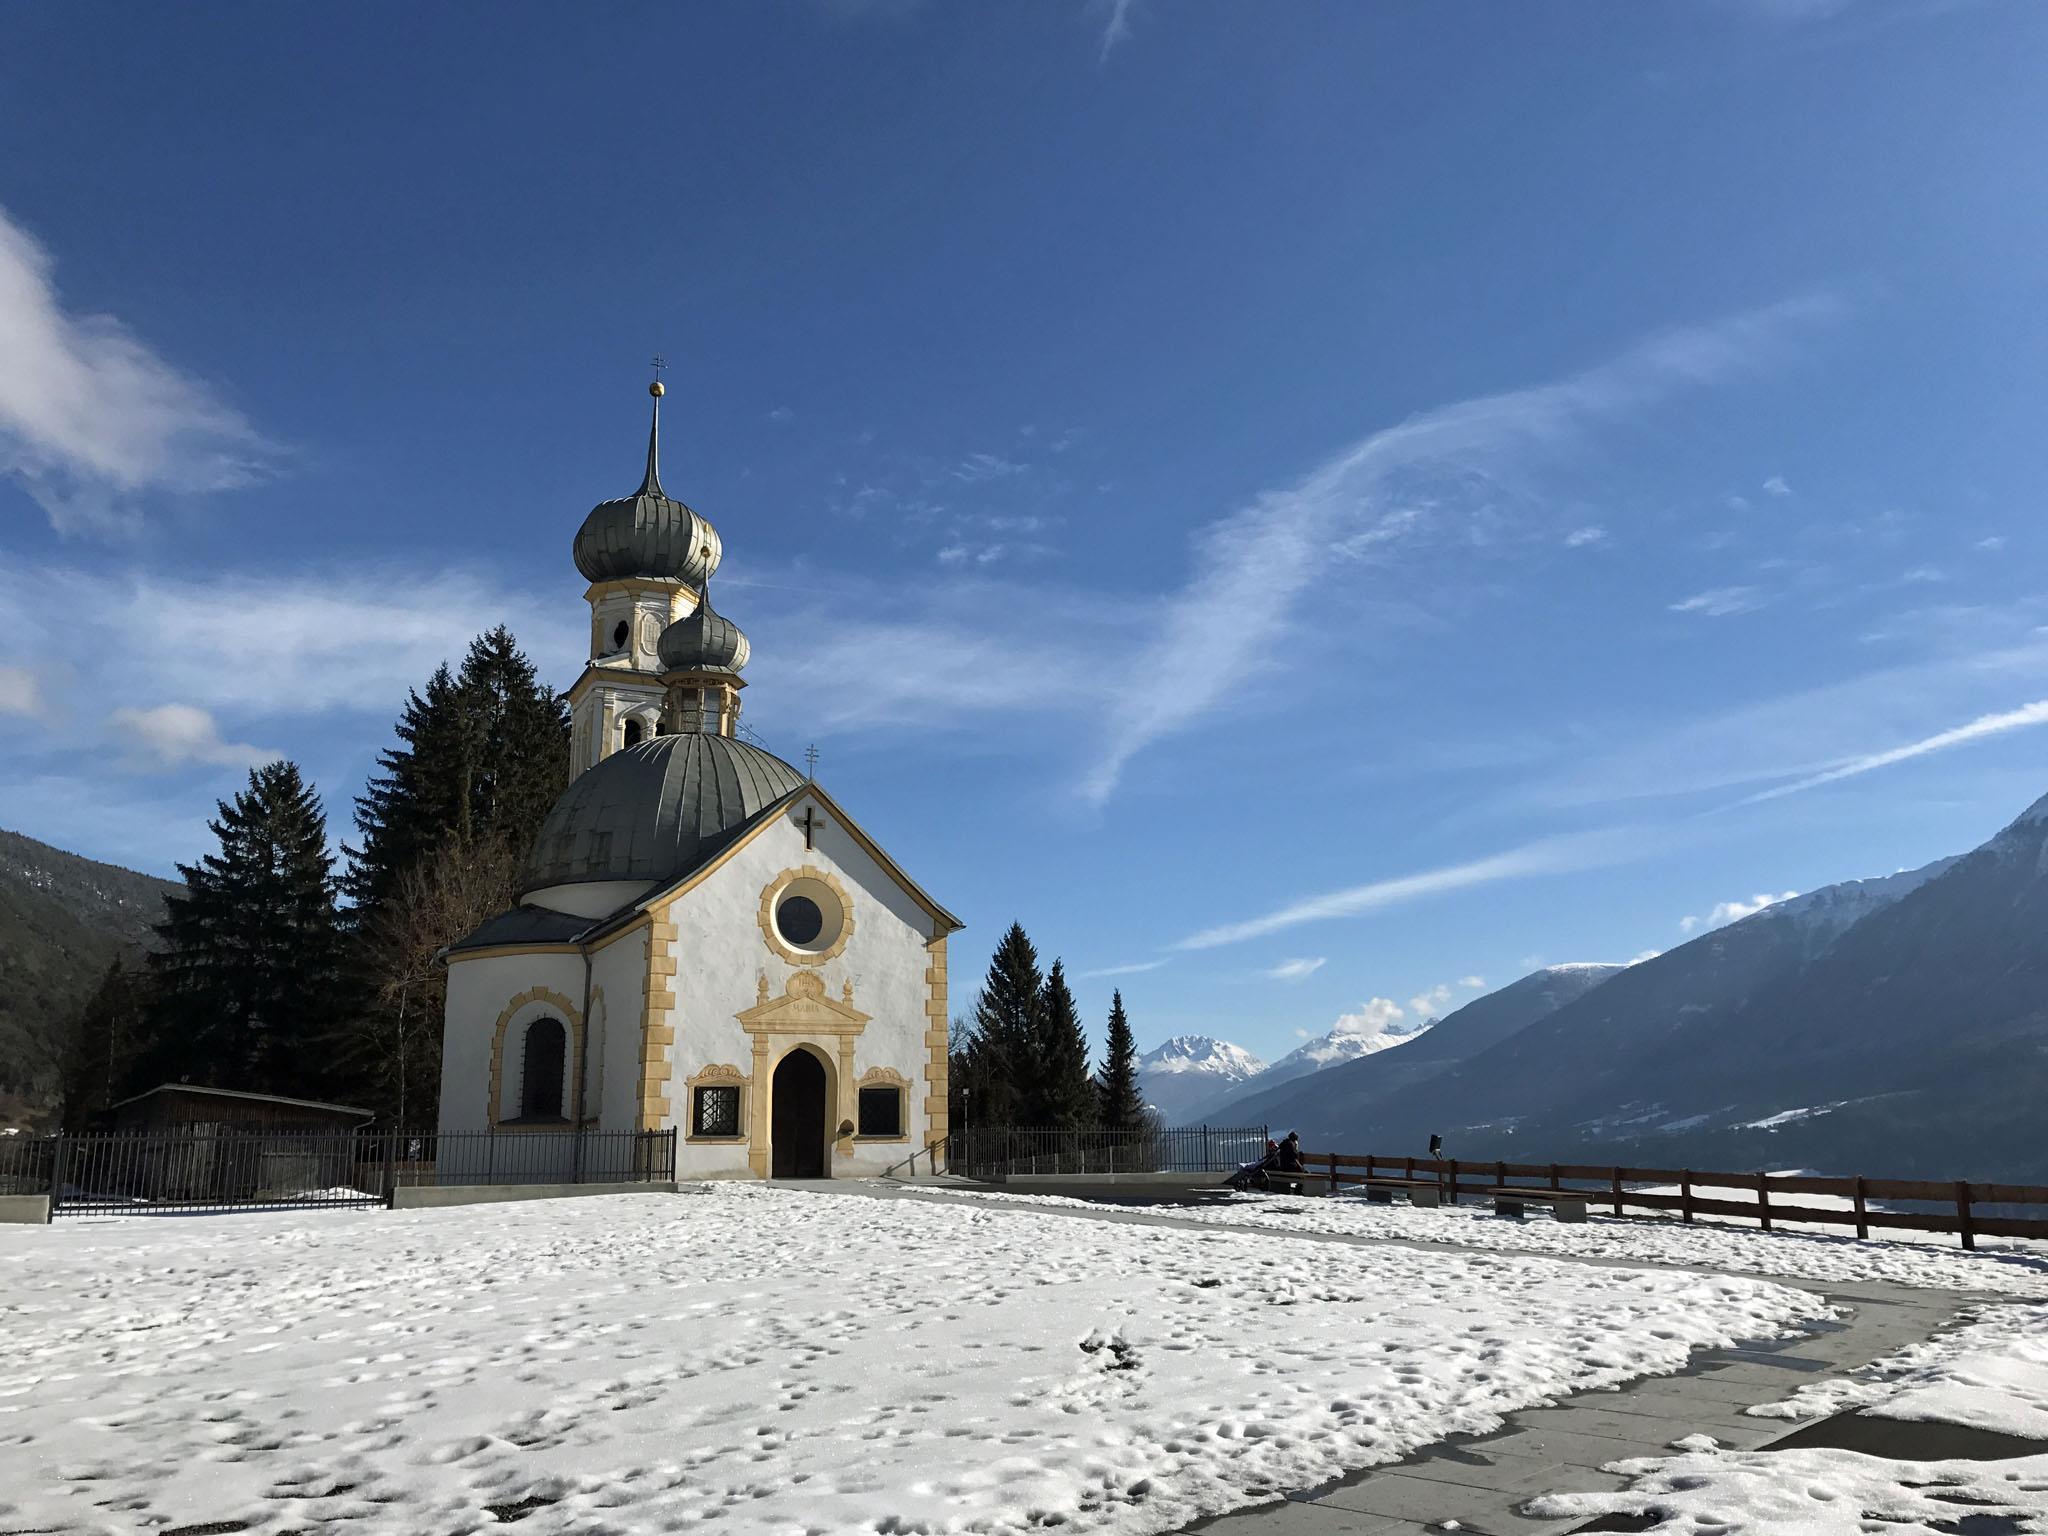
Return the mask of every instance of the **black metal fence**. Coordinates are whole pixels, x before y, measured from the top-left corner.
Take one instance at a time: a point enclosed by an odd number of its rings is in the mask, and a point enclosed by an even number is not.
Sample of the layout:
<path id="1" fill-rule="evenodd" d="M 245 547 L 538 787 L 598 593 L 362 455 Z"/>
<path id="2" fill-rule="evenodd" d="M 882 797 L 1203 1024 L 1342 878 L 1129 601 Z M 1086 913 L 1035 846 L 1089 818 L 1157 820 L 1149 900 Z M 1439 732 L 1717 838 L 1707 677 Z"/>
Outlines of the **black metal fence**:
<path id="1" fill-rule="evenodd" d="M 676 1131 L 561 1131 L 483 1132 L 416 1136 L 390 1132 L 302 1132 L 194 1127 L 187 1130 L 0 1138 L 0 1194 L 50 1195 L 52 1214 L 165 1214 L 224 1209 L 300 1209 L 387 1205 L 397 1189 L 415 1187 L 669 1182 L 675 1178 Z"/>
<path id="2" fill-rule="evenodd" d="M 1195 1126 L 1128 1132 L 1089 1130 L 1068 1131 L 1029 1127 L 971 1127 L 951 1133 L 945 1149 L 947 1171 L 972 1178 L 991 1179 L 1054 1175 L 1157 1173 L 1227 1173 L 1264 1156 L 1268 1128 Z"/>

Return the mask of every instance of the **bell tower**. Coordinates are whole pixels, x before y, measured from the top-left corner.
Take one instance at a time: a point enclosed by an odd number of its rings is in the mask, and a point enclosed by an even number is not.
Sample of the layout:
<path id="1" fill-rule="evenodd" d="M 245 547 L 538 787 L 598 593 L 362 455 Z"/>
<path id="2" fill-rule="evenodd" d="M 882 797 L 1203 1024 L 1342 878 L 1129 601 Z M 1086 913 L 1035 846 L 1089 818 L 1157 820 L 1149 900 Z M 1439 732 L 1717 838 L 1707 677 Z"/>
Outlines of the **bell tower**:
<path id="1" fill-rule="evenodd" d="M 590 643 L 586 667 L 568 693 L 571 709 L 571 778 L 612 754 L 676 727 L 664 721 L 665 691 L 658 648 L 663 632 L 696 609 L 701 589 L 723 554 L 719 537 L 709 521 L 664 491 L 659 476 L 660 407 L 665 391 L 655 359 L 656 377 L 648 388 L 654 402 L 643 482 L 632 496 L 599 503 L 586 518 L 574 541 L 574 562 L 589 584 L 584 596 L 590 608 Z"/>

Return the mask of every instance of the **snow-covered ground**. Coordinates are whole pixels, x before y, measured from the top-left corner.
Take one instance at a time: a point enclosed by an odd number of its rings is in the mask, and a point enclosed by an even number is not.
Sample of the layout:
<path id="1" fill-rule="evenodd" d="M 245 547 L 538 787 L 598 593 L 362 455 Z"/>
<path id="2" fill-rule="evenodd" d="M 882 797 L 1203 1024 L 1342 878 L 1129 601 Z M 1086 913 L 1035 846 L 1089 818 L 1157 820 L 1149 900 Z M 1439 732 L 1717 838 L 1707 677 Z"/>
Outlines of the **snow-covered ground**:
<path id="1" fill-rule="evenodd" d="M 229 1521 L 269 1533 L 347 1519 L 357 1534 L 473 1531 L 530 1499 L 524 1532 L 843 1532 L 1155 1531 L 1401 1455 L 1454 1431 L 1485 1431 L 1516 1407 L 1680 1366 L 1692 1347 L 1780 1332 L 1817 1306 L 1807 1293 L 1739 1277 L 1566 1265 L 1536 1257 L 1278 1242 L 1267 1236 L 1090 1222 L 993 1204 L 900 1202 L 726 1187 L 704 1196 L 631 1196 L 405 1213 L 341 1211 L 95 1221 L 0 1229 L 0 1528 L 111 1531 Z"/>
<path id="2" fill-rule="evenodd" d="M 1172 1216 L 1223 1226 L 1453 1243 L 1552 1255 L 1706 1267 L 1832 1283 L 1873 1281 L 2048 1299 L 2048 1242 L 1982 1239 L 1974 1252 L 1961 1249 L 1953 1236 L 1909 1233 L 1898 1238 L 1858 1240 L 1854 1235 L 1799 1227 L 1765 1232 L 1739 1219 L 1683 1223 L 1675 1217 L 1594 1215 L 1585 1223 L 1561 1224 L 1542 1214 L 1515 1223 L 1495 1216 L 1489 1201 L 1435 1209 L 1376 1203 L 1348 1194 L 1324 1199 L 1249 1195 L 1169 1211 Z M 1089 1203 L 1064 1197 L 976 1191 L 961 1196 L 978 1201 L 1084 1206 Z"/>
<path id="3" fill-rule="evenodd" d="M 1626 1492 L 1558 1495 L 1534 1501 L 1530 1513 L 1583 1519 L 1605 1514 L 1656 1515 L 1655 1531 L 1739 1536 L 1743 1533 L 1863 1533 L 1877 1528 L 1900 1536 L 1955 1531 L 1963 1514 L 2007 1516 L 2023 1531 L 2048 1532 L 2048 1453 L 1997 1460 L 1907 1461 L 1826 1448 L 1732 1453 L 1702 1435 L 1683 1442 L 1684 1454 L 1615 1463 L 1608 1468 L 1632 1479 Z M 1767 1417 L 1812 1418 L 1853 1410 L 1881 1417 L 1990 1429 L 2048 1443 L 2048 1306 L 2005 1305 L 1980 1309 L 1969 1324 L 1912 1346 L 1858 1374 L 1806 1387 L 1784 1402 L 1750 1410 Z"/>

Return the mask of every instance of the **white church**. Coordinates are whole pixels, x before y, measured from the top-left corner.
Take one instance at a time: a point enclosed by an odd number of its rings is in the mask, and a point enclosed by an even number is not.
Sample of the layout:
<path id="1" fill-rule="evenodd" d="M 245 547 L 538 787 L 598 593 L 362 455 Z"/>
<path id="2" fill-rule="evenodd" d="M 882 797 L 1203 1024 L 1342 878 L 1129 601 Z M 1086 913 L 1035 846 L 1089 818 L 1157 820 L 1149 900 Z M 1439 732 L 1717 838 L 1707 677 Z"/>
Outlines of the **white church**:
<path id="1" fill-rule="evenodd" d="M 947 938 L 960 927 L 807 775 L 737 734 L 749 641 L 708 599 L 722 544 L 708 520 L 663 492 L 658 471 L 661 384 L 657 382 L 645 477 L 635 495 L 595 506 L 573 542 L 591 613 L 589 662 L 572 688 L 572 780 L 540 829 L 515 905 L 450 947 L 439 1124 L 443 1133 L 676 1130 L 678 1177 L 814 1178 L 878 1173 L 947 1134 Z"/>

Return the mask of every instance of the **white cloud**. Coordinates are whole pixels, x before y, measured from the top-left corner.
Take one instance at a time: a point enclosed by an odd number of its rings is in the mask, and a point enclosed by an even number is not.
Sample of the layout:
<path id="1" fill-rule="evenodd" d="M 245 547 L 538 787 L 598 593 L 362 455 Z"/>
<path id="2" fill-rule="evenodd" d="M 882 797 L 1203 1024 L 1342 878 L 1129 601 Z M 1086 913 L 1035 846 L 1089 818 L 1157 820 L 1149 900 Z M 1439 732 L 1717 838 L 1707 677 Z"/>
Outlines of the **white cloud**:
<path id="1" fill-rule="evenodd" d="M 1748 805 L 1776 799 L 1960 745 L 1964 745 L 2016 730 L 2048 723 L 2048 699 L 2000 712 L 1985 714 L 1961 726 L 1942 731 L 1903 746 L 1866 754 L 1804 778 L 1751 795 L 1737 804 Z"/>
<path id="2" fill-rule="evenodd" d="M 1261 973 L 1265 978 L 1278 981 L 1292 981 L 1304 979 L 1326 965 L 1326 957 L 1287 959 Z"/>
<path id="3" fill-rule="evenodd" d="M 1093 979 L 1143 973 L 1159 969 L 1168 963 L 1168 959 L 1163 958 L 1143 962 L 1129 963 L 1097 968 L 1078 973 L 1077 979 Z"/>
<path id="4" fill-rule="evenodd" d="M 1483 977 L 1476 975 L 1469 975 L 1460 979 L 1457 985 L 1467 990 L 1482 991 L 1486 988 L 1486 983 Z"/>
<path id="5" fill-rule="evenodd" d="M 1296 604 L 1311 585 L 1332 572 L 1331 554 L 1384 557 L 1389 547 L 1417 540 L 1437 527 L 1458 524 L 1475 497 L 1496 505 L 1539 459 L 1570 449 L 1596 424 L 1639 414 L 1686 388 L 1707 386 L 1768 363 L 1784 351 L 1793 331 L 1840 312 L 1832 298 L 1798 299 L 1707 326 L 1663 332 L 1611 361 L 1557 382 L 1441 407 L 1360 439 L 1289 487 L 1269 492 L 1203 530 L 1194 540 L 1194 574 L 1162 607 L 1157 633 L 1116 679 L 1100 750 L 1081 787 L 1084 799 L 1106 801 L 1128 762 L 1149 744 L 1187 727 L 1240 696 L 1246 679 L 1269 657 L 1282 653 Z M 1213 643 L 1217 613 L 1231 613 L 1235 643 L 1221 654 Z"/>
<path id="6" fill-rule="evenodd" d="M 1709 589 L 1669 605 L 1671 611 L 1679 613 L 1697 613 L 1712 617 L 1726 616 L 1752 611 L 1762 606 L 1765 600 L 1757 588 L 1745 585 Z"/>
<path id="7" fill-rule="evenodd" d="M 777 422 L 785 422 L 792 419 L 795 414 L 791 408 L 785 405 L 779 405 L 766 412 L 767 419 Z"/>
<path id="8" fill-rule="evenodd" d="M 149 708 L 119 708 L 109 716 L 110 728 L 133 759 L 171 768 L 189 763 L 225 766 L 255 766 L 283 755 L 272 750 L 224 740 L 212 715 L 206 710 L 186 704 L 167 704 Z"/>
<path id="9" fill-rule="evenodd" d="M 969 455 L 949 471 L 953 479 L 970 484 L 1011 477 L 1024 473 L 1026 466 L 992 453 L 978 452 Z"/>
<path id="10" fill-rule="evenodd" d="M 1643 949 L 1633 956 L 1625 964 L 1632 966 L 1659 957 L 1663 951 L 1654 949 Z"/>
<path id="11" fill-rule="evenodd" d="M 132 498 L 143 491 L 206 492 L 242 487 L 267 475 L 279 452 L 208 385 L 179 371 L 111 316 L 67 313 L 53 281 L 53 260 L 39 243 L 0 209 L 0 472 L 17 476 L 61 533 L 117 526 L 132 521 Z"/>
<path id="12" fill-rule="evenodd" d="M 6 666 L 0 668 L 0 714 L 35 716 L 42 713 L 43 703 L 36 674 L 24 667 Z"/>
<path id="13" fill-rule="evenodd" d="M 1799 895 L 1798 891 L 1789 890 L 1779 894 L 1759 893 L 1746 900 L 1739 899 L 1717 903 L 1705 916 L 1687 915 L 1680 920 L 1679 926 L 1682 932 L 1689 934 L 1712 929 L 1754 914 L 1776 903 L 1793 899 Z M 1647 952 L 1642 958 L 1652 957 L 1655 952 Z"/>
<path id="14" fill-rule="evenodd" d="M 1105 18 L 1097 63 L 1105 63 L 1113 50 L 1132 35 L 1129 20 L 1137 0 L 1093 0 L 1093 8 Z"/>
<path id="15" fill-rule="evenodd" d="M 40 647 L 80 668 L 98 665 L 50 630 L 50 612 L 92 613 L 98 627 L 91 655 L 106 658 L 104 676 L 83 679 L 117 693 L 264 718 L 353 711 L 394 718 L 408 688 L 420 686 L 440 661 L 458 662 L 471 637 L 503 621 L 544 668 L 571 673 L 586 633 L 554 603 L 501 587 L 482 574 L 440 570 L 424 576 L 373 568 L 308 575 L 248 572 L 216 577 L 185 577 L 54 567 L 0 569 L 0 648 L 32 658 Z"/>
<path id="16" fill-rule="evenodd" d="M 1788 497 L 1792 495 L 1791 487 L 1782 476 L 1773 475 L 1763 482 L 1762 489 L 1765 493 L 1774 497 Z"/>
<path id="17" fill-rule="evenodd" d="M 1206 929 L 1179 941 L 1174 949 L 1197 950 L 1235 943 L 1307 923 L 1353 915 L 1429 896 L 1515 878 L 1582 870 L 1646 855 L 1650 851 L 1646 837 L 1617 830 L 1551 837 L 1478 860 L 1379 881 L 1306 898 L 1256 918 Z"/>
<path id="18" fill-rule="evenodd" d="M 1454 991 L 1448 983 L 1441 983 L 1418 994 L 1409 1000 L 1409 1008 L 1419 1019 L 1441 1014 L 1453 999 Z"/>
<path id="19" fill-rule="evenodd" d="M 1977 541 L 1973 547 L 1979 551 L 1996 552 L 2004 549 L 2008 541 L 2004 536 L 1992 535 Z"/>
<path id="20" fill-rule="evenodd" d="M 1588 525 L 1574 530 L 1565 536 L 1564 543 L 1567 548 L 1578 548 L 1602 545 L 1608 542 L 1608 534 L 1604 528 L 1594 525 Z"/>
<path id="21" fill-rule="evenodd" d="M 1387 1033 L 1407 1016 L 1405 1011 L 1391 999 L 1376 996 L 1361 1004 L 1357 1011 L 1340 1015 L 1332 1026 L 1331 1034 L 1352 1036 L 1373 1035 Z"/>

